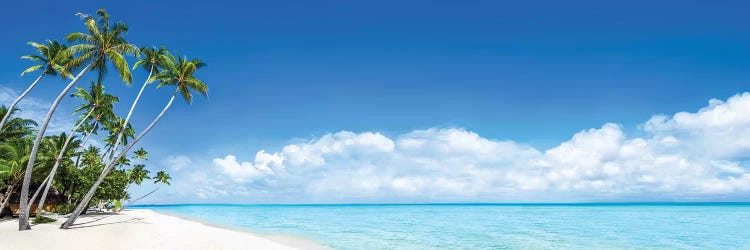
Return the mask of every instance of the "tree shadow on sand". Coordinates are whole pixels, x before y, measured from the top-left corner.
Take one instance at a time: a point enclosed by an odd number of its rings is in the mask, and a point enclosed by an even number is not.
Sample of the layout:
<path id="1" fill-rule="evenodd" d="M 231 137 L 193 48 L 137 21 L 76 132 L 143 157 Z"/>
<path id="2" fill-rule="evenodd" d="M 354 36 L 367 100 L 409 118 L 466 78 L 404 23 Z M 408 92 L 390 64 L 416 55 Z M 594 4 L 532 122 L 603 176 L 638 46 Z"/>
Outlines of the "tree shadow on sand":
<path id="1" fill-rule="evenodd" d="M 94 224 L 90 224 L 97 221 L 102 220 L 100 219 L 99 219 L 95 221 L 87 222 L 76 224 L 74 224 L 70 227 L 67 229 L 76 229 L 92 227 L 102 226 L 114 224 L 131 223 L 140 223 L 151 224 L 147 222 L 142 222 L 143 218 L 131 218 L 129 219 L 119 221 L 102 223 Z"/>
<path id="2" fill-rule="evenodd" d="M 71 225 L 68 229 L 75 229 L 93 227 L 109 225 L 115 224 L 130 223 L 143 223 L 150 224 L 146 222 L 142 222 L 143 218 L 132 218 L 111 222 L 99 222 L 105 219 L 109 218 L 113 216 L 119 216 L 123 214 L 111 212 L 94 212 L 92 213 L 88 213 L 82 216 L 82 218 L 89 217 L 101 216 L 102 217 L 95 218 L 90 221 L 88 221 Z"/>

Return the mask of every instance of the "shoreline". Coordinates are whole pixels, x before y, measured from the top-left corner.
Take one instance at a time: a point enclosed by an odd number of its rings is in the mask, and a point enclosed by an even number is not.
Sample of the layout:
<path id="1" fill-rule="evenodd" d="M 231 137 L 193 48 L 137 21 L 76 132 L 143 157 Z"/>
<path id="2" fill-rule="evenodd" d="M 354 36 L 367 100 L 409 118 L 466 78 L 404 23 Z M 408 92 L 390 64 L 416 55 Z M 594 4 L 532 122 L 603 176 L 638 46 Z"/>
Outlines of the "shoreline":
<path id="1" fill-rule="evenodd" d="M 32 225 L 32 230 L 26 231 L 17 231 L 17 219 L 6 220 L 0 221 L 0 249 L 69 249 L 73 250 L 92 249 L 249 249 L 275 249 L 279 250 L 300 249 L 328 249 L 314 242 L 285 235 L 264 235 L 245 230 L 207 223 L 191 218 L 186 218 L 158 212 L 148 209 L 128 209 L 118 213 L 92 213 L 82 216 L 72 228 L 64 231 L 58 228 L 66 218 L 60 217 L 53 217 L 58 221 L 46 224 Z"/>
<path id="2" fill-rule="evenodd" d="M 198 223 L 207 227 L 211 227 L 245 233 L 270 240 L 296 249 L 323 250 L 330 249 L 315 241 L 310 239 L 295 235 L 270 233 L 259 232 L 236 226 L 209 222 L 196 218 L 178 214 L 161 211 L 157 211 L 145 208 L 134 208 L 126 210 L 148 210 L 154 213 L 179 219 Z"/>

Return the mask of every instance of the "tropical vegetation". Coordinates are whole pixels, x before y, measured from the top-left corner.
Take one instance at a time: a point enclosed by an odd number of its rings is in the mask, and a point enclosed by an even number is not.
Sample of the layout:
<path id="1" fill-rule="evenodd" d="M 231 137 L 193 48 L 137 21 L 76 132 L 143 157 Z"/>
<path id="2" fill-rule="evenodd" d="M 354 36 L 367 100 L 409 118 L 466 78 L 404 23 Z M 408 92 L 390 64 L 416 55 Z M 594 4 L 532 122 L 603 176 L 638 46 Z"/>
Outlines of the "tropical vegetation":
<path id="1" fill-rule="evenodd" d="M 148 153 L 143 147 L 131 152 L 135 145 L 147 135 L 164 116 L 178 96 L 191 104 L 194 94 L 207 95 L 208 87 L 195 73 L 206 65 L 200 60 L 178 55 L 163 47 L 147 46 L 139 47 L 124 38 L 130 30 L 124 22 L 111 22 L 108 11 L 101 9 L 94 15 L 78 14 L 83 23 L 83 30 L 66 35 L 65 42 L 50 39 L 43 43 L 29 42 L 36 54 L 21 56 L 35 63 L 21 72 L 22 76 L 35 71 L 40 73 L 13 102 L 0 108 L 0 209 L 0 217 L 18 213 L 19 230 L 31 230 L 29 216 L 36 214 L 35 224 L 52 221 L 42 215 L 52 213 L 67 214 L 67 218 L 60 228 L 68 229 L 80 215 L 94 209 L 110 207 L 117 211 L 155 192 L 158 188 L 135 199 L 131 199 L 131 188 L 152 181 L 156 185 L 171 185 L 171 176 L 163 170 L 149 170 L 147 165 Z M 153 82 L 156 88 L 168 87 L 171 91 L 163 108 L 139 134 L 130 121 L 144 93 Z M 39 86 L 59 92 L 42 121 L 25 119 L 18 105 L 41 82 L 48 82 Z M 129 86 L 133 79 L 131 71 L 142 67 L 145 78 L 125 115 L 121 117 L 114 109 L 122 100 L 114 93 L 107 92 L 106 85 L 122 83 Z M 75 122 L 65 132 L 57 134 L 45 133 L 54 115 L 71 115 Z M 72 114 L 54 114 L 58 106 L 69 98 L 81 103 Z M 77 86 L 88 73 L 93 73 L 93 80 L 86 86 Z M 111 78 L 108 73 L 113 70 L 117 77 Z M 54 84 L 53 79 L 62 79 L 61 84 Z M 60 78 L 44 78 L 44 76 L 60 76 Z M 133 60 L 132 68 L 128 61 Z"/>

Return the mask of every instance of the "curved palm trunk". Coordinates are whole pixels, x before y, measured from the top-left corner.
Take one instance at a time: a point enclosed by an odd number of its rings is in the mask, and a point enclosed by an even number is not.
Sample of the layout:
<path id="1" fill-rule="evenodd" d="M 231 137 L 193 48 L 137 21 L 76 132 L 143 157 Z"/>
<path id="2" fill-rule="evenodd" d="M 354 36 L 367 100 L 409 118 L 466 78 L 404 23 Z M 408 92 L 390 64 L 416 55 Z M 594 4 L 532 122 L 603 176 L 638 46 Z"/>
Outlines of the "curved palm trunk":
<path id="1" fill-rule="evenodd" d="M 92 64 L 89 64 L 62 90 L 52 104 L 39 130 L 35 139 L 24 176 L 20 198 L 19 225 L 19 231 L 30 230 L 31 228 L 29 223 L 28 204 L 29 187 L 34 164 L 36 160 L 37 154 L 42 140 L 47 127 L 58 105 L 69 91 L 77 82 L 90 68 Z"/>
<path id="2" fill-rule="evenodd" d="M 14 181 L 9 187 L 7 191 L 6 189 L 6 193 L 4 197 L 4 200 L 0 206 L 0 214 L 2 214 L 2 212 L 5 208 L 9 202 L 10 198 L 10 195 L 12 195 L 12 191 L 14 190 L 17 181 Z"/>
<path id="3" fill-rule="evenodd" d="M 29 204 L 32 204 L 33 204 L 36 199 L 41 191 L 43 186 L 50 180 L 50 175 L 47 175 L 47 176 L 42 183 L 37 189 L 30 200 L 29 199 Z M 29 205 L 26 211 L 28 214 L 31 208 L 31 205 Z"/>
<path id="4" fill-rule="evenodd" d="M 93 133 L 94 129 L 95 130 L 98 123 L 98 117 L 97 119 L 90 130 L 87 133 L 83 142 L 81 145 L 81 148 L 85 148 L 86 143 L 87 143 L 90 138 L 90 137 Z"/>
<path id="5" fill-rule="evenodd" d="M 43 72 L 23 93 L 12 102 L 8 108 L 6 113 L 0 121 L 0 131 L 2 131 L 2 129 L 9 118 L 15 106 L 29 93 L 46 74 L 47 73 Z"/>
<path id="6" fill-rule="evenodd" d="M 83 142 L 79 148 L 79 153 L 84 151 L 85 150 L 85 146 L 88 141 L 96 128 L 97 125 L 99 121 L 98 120 L 98 116 L 97 119 L 94 123 L 91 129 L 87 133 Z M 82 157 L 80 154 L 76 159 L 75 166 L 77 168 L 79 167 L 80 161 Z"/>
<path id="7" fill-rule="evenodd" d="M 131 185 L 133 183 L 129 182 L 128 183 L 125 188 L 124 191 L 125 191 L 125 195 L 121 198 L 124 199 L 127 197 L 127 191 Z"/>
<path id="8" fill-rule="evenodd" d="M 173 102 L 178 92 L 177 88 L 167 104 L 159 114 L 149 125 L 146 129 L 142 132 L 117 155 L 105 168 L 97 180 L 90 189 L 67 220 L 62 224 L 60 228 L 67 229 L 71 226 L 80 215 L 83 210 L 87 208 L 89 203 L 97 189 L 104 179 L 114 167 L 117 161 L 121 158 L 140 140 L 151 130 L 167 111 Z"/>
<path id="9" fill-rule="evenodd" d="M 147 194 L 135 199 L 130 201 L 126 204 L 122 206 L 122 209 L 125 209 L 126 207 L 136 203 L 137 202 L 142 199 L 156 192 L 160 188 L 157 188 L 152 191 L 148 193 Z"/>
<path id="10" fill-rule="evenodd" d="M 40 188 L 44 187 L 44 190 L 39 202 L 37 211 L 40 213 L 44 206 L 45 200 L 51 186 L 54 181 L 54 177 L 57 169 L 63 157 L 68 145 L 74 136 L 75 133 L 80 127 L 90 116 L 95 110 L 93 107 L 87 114 L 72 130 L 70 134 L 64 143 L 49 174 L 49 180 L 46 185 L 42 185 Z"/>
<path id="11" fill-rule="evenodd" d="M 128 123 L 137 104 L 148 83 L 150 78 L 151 78 L 154 68 L 153 66 L 152 66 L 146 80 L 142 86 L 131 107 L 118 134 L 111 150 L 110 157 L 110 161 L 112 161 L 112 159 L 116 150 L 120 143 Z"/>
<path id="12" fill-rule="evenodd" d="M 114 152 L 110 149 L 112 149 L 112 145 L 111 144 L 107 146 L 106 146 L 105 150 L 103 151 L 105 151 L 102 155 L 102 162 L 105 163 L 107 162 L 105 161 L 104 161 L 109 153 Z"/>

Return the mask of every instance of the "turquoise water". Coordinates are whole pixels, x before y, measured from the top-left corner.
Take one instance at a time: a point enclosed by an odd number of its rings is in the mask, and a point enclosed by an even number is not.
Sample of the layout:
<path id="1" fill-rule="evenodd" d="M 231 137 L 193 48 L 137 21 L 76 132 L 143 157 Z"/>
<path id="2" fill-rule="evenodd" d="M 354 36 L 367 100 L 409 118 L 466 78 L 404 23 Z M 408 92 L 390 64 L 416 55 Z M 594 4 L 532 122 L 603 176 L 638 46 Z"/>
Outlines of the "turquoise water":
<path id="1" fill-rule="evenodd" d="M 207 222 L 245 228 L 255 232 L 294 235 L 314 240 L 323 245 L 337 249 L 750 249 L 750 203 L 684 203 L 678 204 L 502 204 L 495 205 L 479 204 L 413 205 L 192 205 L 138 206 L 133 208 L 143 208 L 190 217 Z"/>

